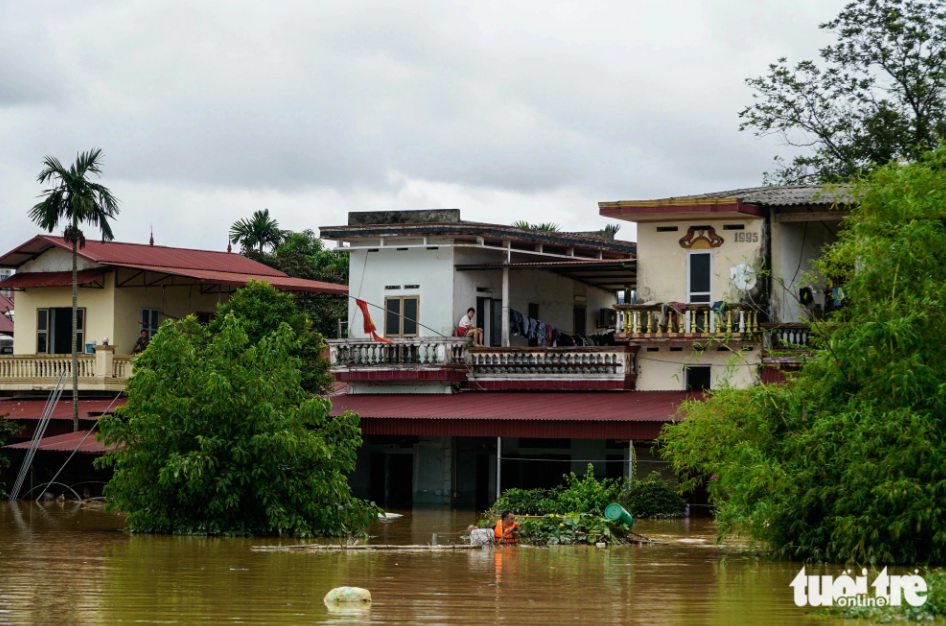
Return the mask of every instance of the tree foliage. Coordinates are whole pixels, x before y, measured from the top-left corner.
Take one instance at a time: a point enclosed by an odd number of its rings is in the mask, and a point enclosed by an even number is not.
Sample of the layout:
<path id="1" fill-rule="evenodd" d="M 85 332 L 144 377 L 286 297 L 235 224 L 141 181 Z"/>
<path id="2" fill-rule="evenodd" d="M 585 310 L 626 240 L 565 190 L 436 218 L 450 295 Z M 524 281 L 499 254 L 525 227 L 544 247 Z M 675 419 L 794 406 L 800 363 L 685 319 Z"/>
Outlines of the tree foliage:
<path id="1" fill-rule="evenodd" d="M 753 103 L 740 112 L 740 130 L 752 129 L 757 135 L 777 134 L 790 145 L 812 149 L 787 163 L 776 157 L 779 167 L 773 181 L 783 184 L 817 183 L 844 180 L 896 159 L 914 160 L 936 146 L 946 130 L 946 2 L 942 0 L 857 0 L 847 5 L 835 19 L 819 26 L 837 34 L 837 42 L 820 50 L 821 62 L 806 60 L 792 65 L 785 57 L 770 65 L 768 75 L 745 81 L 755 91 Z"/>
<path id="2" fill-rule="evenodd" d="M 237 291 L 228 302 L 218 307 L 217 316 L 210 324 L 211 333 L 221 332 L 227 315 L 231 313 L 240 319 L 251 343 L 257 343 L 263 338 L 277 331 L 281 324 L 286 323 L 291 327 L 297 340 L 290 350 L 291 354 L 302 361 L 302 388 L 309 393 L 324 394 L 331 390 L 335 380 L 329 370 L 329 362 L 322 356 L 326 346 L 324 339 L 318 331 L 314 330 L 311 318 L 297 308 L 293 296 L 279 291 L 264 281 L 249 281 L 245 287 Z"/>
<path id="3" fill-rule="evenodd" d="M 515 227 L 529 230 L 551 232 L 557 232 L 561 229 L 558 224 L 551 222 L 535 223 L 531 223 L 525 220 L 518 220 L 511 225 Z"/>
<path id="4" fill-rule="evenodd" d="M 4 445 L 5 441 L 10 437 L 17 435 L 23 428 L 17 423 L 6 418 L 8 414 L 0 415 L 0 446 Z M 5 455 L 0 455 L 0 471 L 10 466 L 9 460 Z M 2 487 L 4 481 L 0 479 L 0 496 L 6 495 Z"/>
<path id="5" fill-rule="evenodd" d="M 661 437 L 665 454 L 691 487 L 713 475 L 707 486 L 723 533 L 745 531 L 783 558 L 885 564 L 945 563 L 946 555 L 946 345 L 943 341 L 946 315 L 946 152 L 940 151 L 913 164 L 890 164 L 878 170 L 859 190 L 860 205 L 847 220 L 837 242 L 828 248 L 817 270 L 843 284 L 846 305 L 818 329 L 824 343 L 788 385 L 717 391 L 707 402 L 685 405 L 686 421 L 667 427 Z"/>
<path id="6" fill-rule="evenodd" d="M 108 220 L 115 218 L 119 212 L 118 201 L 105 186 L 90 180 L 90 175 L 101 175 L 102 150 L 94 149 L 78 154 L 74 163 L 66 169 L 57 158 L 48 155 L 44 159 L 44 166 L 37 178 L 41 184 L 54 184 L 43 192 L 44 199 L 32 207 L 29 215 L 31 220 L 48 232 L 54 231 L 62 220 L 66 225 L 63 234 L 64 240 L 72 245 L 72 324 L 71 329 L 73 420 L 74 431 L 79 429 L 78 410 L 78 377 L 77 312 L 78 308 L 77 265 L 77 248 L 85 248 L 86 239 L 79 226 L 86 223 L 99 228 L 103 242 L 115 239 Z"/>
<path id="7" fill-rule="evenodd" d="M 299 232 L 286 232 L 282 242 L 270 252 L 254 250 L 244 250 L 243 255 L 283 272 L 292 277 L 347 285 L 349 274 L 349 258 L 347 253 L 326 249 L 323 243 L 311 229 Z M 335 337 L 338 331 L 337 320 L 347 318 L 348 310 L 347 296 L 326 294 L 311 295 L 297 296 L 297 304 L 300 310 L 309 314 L 313 321 L 314 328 L 326 337 Z"/>
<path id="8" fill-rule="evenodd" d="M 270 216 L 269 209 L 262 209 L 254 212 L 251 218 L 240 219 L 233 223 L 230 230 L 230 239 L 232 243 L 241 243 L 244 249 L 255 249 L 262 252 L 265 247 L 275 247 L 281 243 L 285 235 L 285 231 L 279 229 L 278 222 Z"/>
<path id="9" fill-rule="evenodd" d="M 608 504 L 620 501 L 628 483 L 625 479 L 609 478 L 598 480 L 595 475 L 593 464 L 588 464 L 584 477 L 580 478 L 573 472 L 563 475 L 563 483 L 551 489 L 533 489 L 529 490 L 512 488 L 505 490 L 493 505 L 492 510 L 496 512 L 509 511 L 522 515 L 565 514 L 592 514 L 600 516 Z"/>
<path id="10" fill-rule="evenodd" d="M 652 473 L 646 477 L 633 483 L 630 489 L 624 495 L 622 503 L 636 518 L 673 518 L 682 517 L 686 511 L 686 502 L 668 481 L 663 479 L 656 473 Z"/>
<path id="11" fill-rule="evenodd" d="M 210 329 L 198 324 L 194 317 L 164 323 L 147 350 L 136 359 L 133 375 L 127 387 L 128 403 L 113 416 L 100 418 L 103 442 L 119 447 L 98 461 L 98 466 L 114 466 L 114 476 L 105 489 L 109 508 L 127 512 L 129 529 L 136 532 L 236 535 L 342 536 L 361 533 L 376 516 L 377 507 L 351 496 L 345 473 L 353 471 L 361 438 L 356 414 L 329 418 L 330 402 L 307 393 L 302 386 L 302 362 L 296 355 L 300 338 L 287 322 L 256 339 L 262 325 L 250 323 L 235 306 Z"/>

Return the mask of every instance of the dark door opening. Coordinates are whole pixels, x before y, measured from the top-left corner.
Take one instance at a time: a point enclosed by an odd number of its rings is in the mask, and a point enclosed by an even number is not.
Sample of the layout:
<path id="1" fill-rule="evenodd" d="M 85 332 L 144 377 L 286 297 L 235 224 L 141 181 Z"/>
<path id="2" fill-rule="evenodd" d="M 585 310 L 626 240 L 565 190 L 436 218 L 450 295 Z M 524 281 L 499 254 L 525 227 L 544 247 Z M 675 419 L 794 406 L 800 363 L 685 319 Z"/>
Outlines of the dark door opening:
<path id="1" fill-rule="evenodd" d="M 410 509 L 413 504 L 413 454 L 387 454 L 380 452 L 371 454 L 369 498 L 384 508 Z"/>
<path id="2" fill-rule="evenodd" d="M 71 307 L 49 308 L 51 333 L 50 354 L 71 354 L 72 350 L 72 311 Z M 85 308 L 78 308 L 77 313 L 77 344 L 79 353 L 84 351 L 83 337 L 84 319 Z"/>
<path id="3" fill-rule="evenodd" d="M 475 487 L 474 506 L 476 510 L 483 511 L 489 508 L 492 504 L 489 500 L 489 488 L 490 456 L 487 454 L 477 454 L 475 464 Z"/>

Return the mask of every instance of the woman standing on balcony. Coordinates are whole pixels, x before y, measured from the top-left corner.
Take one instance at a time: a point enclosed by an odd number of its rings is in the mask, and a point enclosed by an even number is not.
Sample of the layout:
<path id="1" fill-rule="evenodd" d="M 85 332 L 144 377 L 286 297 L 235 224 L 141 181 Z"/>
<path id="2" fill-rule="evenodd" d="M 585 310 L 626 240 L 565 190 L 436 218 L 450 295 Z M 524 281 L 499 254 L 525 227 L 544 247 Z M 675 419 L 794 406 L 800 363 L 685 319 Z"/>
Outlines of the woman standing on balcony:
<path id="1" fill-rule="evenodd" d="M 458 323 L 458 327 L 457 336 L 467 336 L 472 338 L 474 346 L 484 346 L 483 340 L 484 338 L 483 329 L 475 327 L 473 321 L 475 314 L 475 309 L 471 307 L 468 309 L 466 314 L 461 317 Z"/>

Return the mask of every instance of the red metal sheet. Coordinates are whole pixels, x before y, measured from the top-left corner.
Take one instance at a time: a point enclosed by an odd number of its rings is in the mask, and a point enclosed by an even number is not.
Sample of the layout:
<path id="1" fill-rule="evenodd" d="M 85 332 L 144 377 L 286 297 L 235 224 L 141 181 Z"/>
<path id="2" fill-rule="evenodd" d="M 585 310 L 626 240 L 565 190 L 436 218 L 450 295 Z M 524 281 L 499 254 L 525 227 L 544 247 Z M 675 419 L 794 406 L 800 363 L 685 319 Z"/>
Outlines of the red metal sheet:
<path id="1" fill-rule="evenodd" d="M 97 432 L 89 434 L 89 430 L 82 430 L 74 432 L 47 437 L 40 440 L 38 449 L 44 451 L 66 452 L 70 453 L 74 451 L 81 454 L 92 454 L 99 455 L 103 454 L 109 449 L 100 442 L 96 440 Z M 31 445 L 30 440 L 20 443 L 4 446 L 5 449 L 28 449 Z"/>
<path id="2" fill-rule="evenodd" d="M 197 279 L 204 283 L 239 286 L 243 286 L 250 280 L 262 280 L 281 290 L 347 295 L 349 288 L 345 285 L 289 277 L 281 274 L 277 276 L 202 269 L 184 268 L 171 268 L 133 263 L 112 263 L 117 266 L 184 276 Z"/>
<path id="3" fill-rule="evenodd" d="M 594 421 L 561 420 L 555 421 L 519 420 L 418 419 L 361 418 L 361 428 L 364 435 L 435 436 L 482 437 L 524 437 L 590 439 L 624 439 L 651 440 L 657 437 L 664 423 L 655 421 L 646 422 Z"/>
<path id="4" fill-rule="evenodd" d="M 15 420 L 37 420 L 41 418 L 46 404 L 46 400 L 40 399 L 30 399 L 0 398 L 0 415 L 7 414 L 6 419 Z M 115 401 L 113 405 L 111 399 L 88 399 L 79 401 L 79 420 L 94 420 L 112 405 L 112 410 L 127 403 L 127 399 L 123 397 Z M 72 419 L 72 400 L 60 400 L 54 408 L 50 415 L 51 419 Z"/>
<path id="5" fill-rule="evenodd" d="M 666 391 L 614 392 L 563 392 L 559 393 L 497 392 L 416 395 L 398 394 L 339 395 L 332 398 L 333 406 L 332 415 L 339 415 L 346 410 L 352 410 L 366 418 L 425 419 L 514 420 L 540 421 L 657 422 L 669 421 L 682 401 L 689 397 L 702 398 L 699 392 Z"/>
<path id="6" fill-rule="evenodd" d="M 59 287 L 72 286 L 72 271 L 62 271 L 60 272 L 31 272 L 27 273 L 19 272 L 0 282 L 0 289 L 28 288 L 33 287 Z M 82 285 L 90 283 L 102 277 L 108 270 L 104 268 L 81 270 L 77 272 L 77 284 Z"/>

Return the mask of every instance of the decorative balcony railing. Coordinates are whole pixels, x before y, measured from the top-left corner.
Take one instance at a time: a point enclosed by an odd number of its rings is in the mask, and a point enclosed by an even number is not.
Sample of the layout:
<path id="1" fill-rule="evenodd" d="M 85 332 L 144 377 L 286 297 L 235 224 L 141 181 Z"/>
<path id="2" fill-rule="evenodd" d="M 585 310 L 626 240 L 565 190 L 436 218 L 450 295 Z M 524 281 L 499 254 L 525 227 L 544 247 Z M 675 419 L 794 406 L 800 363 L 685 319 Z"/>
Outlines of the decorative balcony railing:
<path id="1" fill-rule="evenodd" d="M 41 390 L 52 389 L 63 373 L 67 381 L 71 380 L 72 372 L 72 356 L 69 354 L 41 355 L 0 355 L 0 390 L 11 391 Z M 77 356 L 77 367 L 80 390 L 121 391 L 131 374 L 131 357 L 127 355 L 115 355 L 113 346 L 97 346 L 95 355 L 83 354 Z M 65 386 L 69 387 L 71 383 L 67 382 Z"/>
<path id="2" fill-rule="evenodd" d="M 777 324 L 762 324 L 763 334 L 763 347 L 769 350 L 804 350 L 809 348 L 811 331 L 809 325 L 805 323 L 781 323 Z"/>
<path id="3" fill-rule="evenodd" d="M 467 387 L 471 389 L 537 390 L 581 389 L 586 390 L 610 390 L 633 389 L 636 376 L 634 361 L 635 349 L 624 346 L 590 346 L 586 347 L 513 347 L 509 348 L 483 347 L 469 348 L 468 360 L 470 373 Z"/>
<path id="4" fill-rule="evenodd" d="M 454 365 L 465 365 L 466 351 L 469 340 L 465 338 L 430 338 L 396 339 L 389 343 L 366 340 L 328 340 L 331 364 L 335 368 L 433 368 Z"/>
<path id="5" fill-rule="evenodd" d="M 648 305 L 616 305 L 619 315 L 619 324 L 627 338 L 662 337 L 660 338 L 718 337 L 745 338 L 759 333 L 761 329 L 758 311 L 745 305 L 727 305 L 715 311 L 710 305 L 689 304 L 676 308 L 669 304 Z"/>

